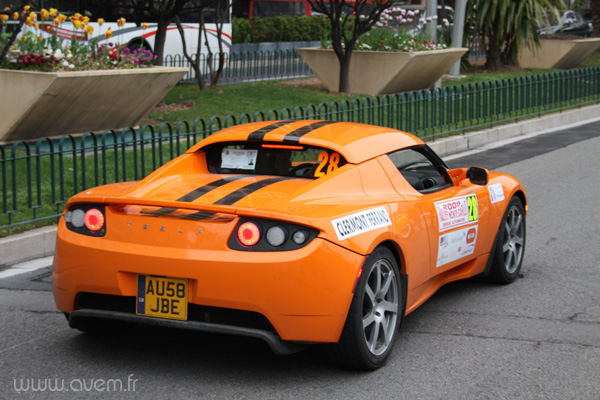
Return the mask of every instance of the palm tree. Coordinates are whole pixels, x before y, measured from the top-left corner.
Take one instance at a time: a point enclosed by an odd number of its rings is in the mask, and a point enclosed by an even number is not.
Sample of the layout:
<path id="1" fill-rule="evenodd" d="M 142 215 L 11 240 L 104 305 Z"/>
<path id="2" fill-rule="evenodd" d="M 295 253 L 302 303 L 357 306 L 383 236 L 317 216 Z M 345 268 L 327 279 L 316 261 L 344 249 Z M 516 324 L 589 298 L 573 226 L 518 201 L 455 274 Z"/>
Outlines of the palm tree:
<path id="1" fill-rule="evenodd" d="M 554 15 L 556 19 L 560 20 L 559 9 L 565 7 L 563 1 L 543 0 L 469 0 L 468 13 L 468 20 L 472 24 L 488 43 L 486 69 L 491 70 L 498 70 L 504 65 L 516 65 L 519 48 L 525 47 L 539 46 L 539 40 L 538 27 L 550 24 L 550 16 Z"/>

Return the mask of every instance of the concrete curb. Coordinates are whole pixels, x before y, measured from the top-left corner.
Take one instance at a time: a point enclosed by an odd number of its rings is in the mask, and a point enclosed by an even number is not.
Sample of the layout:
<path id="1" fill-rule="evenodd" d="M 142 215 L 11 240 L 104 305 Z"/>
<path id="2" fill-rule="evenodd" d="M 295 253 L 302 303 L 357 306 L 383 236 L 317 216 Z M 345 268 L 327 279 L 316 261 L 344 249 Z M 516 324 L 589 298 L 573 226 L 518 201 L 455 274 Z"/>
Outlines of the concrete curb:
<path id="1" fill-rule="evenodd" d="M 448 156 L 481 148 L 492 143 L 527 135 L 534 133 L 546 133 L 562 129 L 570 125 L 581 125 L 600 119 L 600 104 L 547 115 L 537 118 L 525 120 L 471 133 L 451 137 L 428 143 L 441 157 Z M 49 226 L 0 239 L 0 264 L 8 266 L 38 258 L 53 255 L 56 239 L 56 226 Z"/>
<path id="2" fill-rule="evenodd" d="M 38 258 L 49 256 L 54 254 L 57 226 L 49 226 L 13 235 L 0 239 L 0 263 L 5 266 L 12 265 Z"/>
<path id="3" fill-rule="evenodd" d="M 474 150 L 492 143 L 507 140 L 534 133 L 547 133 L 562 129 L 570 125 L 579 125 L 589 123 L 600 118 L 600 104 L 575 109 L 551 114 L 535 118 L 502 125 L 492 128 L 460 135 L 453 136 L 432 142 L 427 143 L 439 156 L 443 157 Z"/>

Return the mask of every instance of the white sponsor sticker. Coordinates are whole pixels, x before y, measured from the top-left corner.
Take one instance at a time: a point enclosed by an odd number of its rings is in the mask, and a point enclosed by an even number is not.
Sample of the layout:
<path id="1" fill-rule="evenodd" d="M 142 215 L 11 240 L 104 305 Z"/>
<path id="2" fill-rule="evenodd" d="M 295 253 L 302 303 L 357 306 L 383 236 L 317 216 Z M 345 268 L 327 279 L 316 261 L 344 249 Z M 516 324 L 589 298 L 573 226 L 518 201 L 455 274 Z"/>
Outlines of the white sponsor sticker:
<path id="1" fill-rule="evenodd" d="M 476 195 L 469 195 L 467 196 L 459 197 L 434 203 L 437 212 L 440 232 L 455 228 L 461 226 L 476 222 L 478 221 L 478 204 Z"/>
<path id="2" fill-rule="evenodd" d="M 444 234 L 439 237 L 439 244 L 436 268 L 442 266 L 451 262 L 467 256 L 473 254 L 475 248 L 478 226 L 474 226 L 451 232 Z"/>
<path id="3" fill-rule="evenodd" d="M 391 221 L 386 209 L 383 207 L 378 207 L 343 217 L 332 221 L 333 227 L 340 241 L 375 229 L 391 225 Z"/>
<path id="4" fill-rule="evenodd" d="M 488 189 L 490 196 L 491 203 L 494 203 L 502 201 L 505 199 L 504 192 L 501 183 L 497 183 L 492 185 L 488 186 Z"/>
<path id="5" fill-rule="evenodd" d="M 235 169 L 254 170 L 256 165 L 257 154 L 258 150 L 230 149 L 224 149 L 222 152 L 222 159 L 221 168 Z"/>

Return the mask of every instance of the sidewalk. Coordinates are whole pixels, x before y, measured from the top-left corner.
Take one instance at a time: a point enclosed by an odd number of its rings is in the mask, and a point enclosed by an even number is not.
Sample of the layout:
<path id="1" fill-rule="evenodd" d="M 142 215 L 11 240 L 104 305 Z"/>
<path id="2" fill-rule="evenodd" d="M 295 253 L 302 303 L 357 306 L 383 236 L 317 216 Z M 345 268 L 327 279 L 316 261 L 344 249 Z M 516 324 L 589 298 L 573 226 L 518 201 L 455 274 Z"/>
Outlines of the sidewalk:
<path id="1" fill-rule="evenodd" d="M 547 115 L 541 117 L 503 125 L 489 129 L 451 137 L 427 143 L 439 155 L 444 158 L 449 159 L 458 154 L 473 153 L 501 145 L 508 142 L 512 142 L 533 136 L 562 130 L 600 120 L 600 104 Z M 53 255 L 54 251 L 56 235 L 56 226 L 49 226 L 0 239 L 0 270 L 7 266 L 12 266 L 30 260 Z"/>

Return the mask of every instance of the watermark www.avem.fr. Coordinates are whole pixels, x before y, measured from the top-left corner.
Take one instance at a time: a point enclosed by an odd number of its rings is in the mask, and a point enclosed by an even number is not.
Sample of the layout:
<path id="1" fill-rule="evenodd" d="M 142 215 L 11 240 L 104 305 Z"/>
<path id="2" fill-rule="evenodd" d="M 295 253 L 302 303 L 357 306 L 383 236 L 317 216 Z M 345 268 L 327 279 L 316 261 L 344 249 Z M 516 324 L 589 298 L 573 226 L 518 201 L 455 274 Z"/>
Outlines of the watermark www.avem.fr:
<path id="1" fill-rule="evenodd" d="M 16 378 L 13 380 L 14 384 L 14 390 L 18 392 L 135 392 L 138 379 L 134 379 L 134 374 L 130 374 L 126 380 L 120 379 L 84 379 L 76 378 L 72 379 L 52 378 Z"/>

